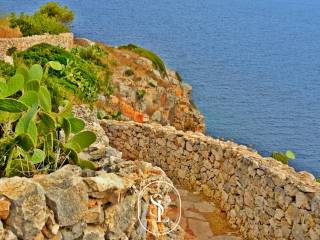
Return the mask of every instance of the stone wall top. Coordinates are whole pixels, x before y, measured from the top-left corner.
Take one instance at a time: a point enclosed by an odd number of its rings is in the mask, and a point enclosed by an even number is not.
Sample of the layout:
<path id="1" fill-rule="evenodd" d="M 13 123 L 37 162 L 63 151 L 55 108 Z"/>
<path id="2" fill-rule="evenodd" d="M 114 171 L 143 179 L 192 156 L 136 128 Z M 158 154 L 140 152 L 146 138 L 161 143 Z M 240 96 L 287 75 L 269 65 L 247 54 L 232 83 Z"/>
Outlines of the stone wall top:
<path id="1" fill-rule="evenodd" d="M 45 35 L 37 35 L 25 37 L 15 38 L 0 38 L 0 59 L 4 59 L 6 57 L 6 53 L 9 48 L 15 47 L 20 51 L 26 50 L 26 49 L 31 47 L 34 45 L 42 43 L 46 43 L 51 44 L 56 46 L 60 46 L 66 48 L 71 48 L 73 45 L 73 40 L 74 38 L 73 33 L 62 33 L 58 35 L 43 34 Z"/>
<path id="2" fill-rule="evenodd" d="M 128 130 L 133 127 L 155 132 L 159 137 L 163 136 L 164 137 L 171 136 L 172 138 L 177 137 L 183 137 L 188 140 L 195 144 L 207 143 L 208 144 L 218 145 L 223 148 L 228 148 L 238 152 L 240 154 L 247 159 L 248 163 L 256 168 L 260 168 L 269 174 L 276 175 L 280 177 L 281 179 L 285 178 L 293 183 L 295 182 L 297 185 L 301 186 L 301 184 L 308 186 L 308 190 L 312 192 L 320 192 L 320 184 L 316 182 L 311 174 L 304 171 L 300 172 L 295 171 L 295 169 L 276 160 L 270 157 L 263 157 L 252 149 L 244 145 L 241 145 L 231 141 L 225 141 L 208 136 L 207 136 L 202 133 L 189 131 L 185 132 L 180 130 L 176 130 L 173 126 L 163 126 L 159 124 L 154 123 L 148 124 L 144 124 L 131 121 L 123 121 L 109 120 L 107 121 L 102 121 L 102 126 L 110 125 L 114 129 L 120 128 Z"/>

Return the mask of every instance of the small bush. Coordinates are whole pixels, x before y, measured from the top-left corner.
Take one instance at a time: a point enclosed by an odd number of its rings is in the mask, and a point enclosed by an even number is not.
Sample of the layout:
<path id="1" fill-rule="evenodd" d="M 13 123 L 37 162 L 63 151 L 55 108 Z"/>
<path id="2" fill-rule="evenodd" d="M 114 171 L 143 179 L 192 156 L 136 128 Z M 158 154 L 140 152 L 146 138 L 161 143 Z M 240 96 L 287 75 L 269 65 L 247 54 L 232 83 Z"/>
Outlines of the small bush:
<path id="1" fill-rule="evenodd" d="M 120 119 L 122 115 L 123 114 L 119 111 L 114 111 L 110 113 L 106 113 L 105 111 L 101 110 L 100 109 L 97 113 L 97 118 L 101 120 L 103 119 L 112 120 L 120 120 Z"/>
<path id="2" fill-rule="evenodd" d="M 15 70 L 13 66 L 7 63 L 2 60 L 0 60 L 0 77 L 8 78 L 9 77 L 13 76 L 15 74 Z"/>
<path id="3" fill-rule="evenodd" d="M 48 16 L 49 18 L 53 18 L 57 20 L 65 25 L 70 25 L 74 18 L 74 13 L 66 6 L 62 7 L 56 2 L 49 2 L 45 5 L 40 7 L 40 9 L 38 12 L 39 14 Z"/>
<path id="4" fill-rule="evenodd" d="M 176 77 L 178 80 L 178 81 L 183 82 L 183 80 L 180 74 L 176 71 L 175 73 Z"/>
<path id="5" fill-rule="evenodd" d="M 136 91 L 136 95 L 138 100 L 142 100 L 143 99 L 145 94 L 145 90 L 141 89 L 137 90 Z"/>
<path id="6" fill-rule="evenodd" d="M 271 157 L 278 161 L 279 161 L 285 164 L 288 164 L 289 159 L 290 160 L 294 160 L 295 158 L 295 154 L 291 151 L 289 150 L 284 153 L 276 151 L 272 152 Z"/>
<path id="7" fill-rule="evenodd" d="M 73 48 L 71 52 L 76 55 L 82 58 L 83 59 L 88 60 L 92 62 L 97 65 L 105 67 L 107 66 L 103 64 L 101 60 L 101 58 L 107 55 L 107 53 L 101 48 L 96 44 L 94 44 L 94 45 L 86 47 L 82 47 L 80 46 Z"/>
<path id="8" fill-rule="evenodd" d="M 8 56 L 12 56 L 17 50 L 17 48 L 16 47 L 12 47 L 10 48 L 6 51 L 6 55 Z"/>
<path id="9" fill-rule="evenodd" d="M 129 77 L 133 75 L 134 75 L 134 71 L 131 69 L 127 69 L 124 73 L 125 76 Z"/>
<path id="10" fill-rule="evenodd" d="M 148 59 L 153 62 L 153 67 L 160 72 L 163 76 L 167 76 L 166 69 L 165 65 L 161 58 L 154 53 L 149 50 L 142 48 L 132 44 L 128 44 L 130 45 L 120 46 L 119 45 L 119 49 L 127 49 L 132 51 L 138 54 L 142 57 L 144 57 Z"/>
<path id="11" fill-rule="evenodd" d="M 66 7 L 60 7 L 58 3 L 51 2 L 39 8 L 41 9 L 32 15 L 28 15 L 24 13 L 22 13 L 18 16 L 14 13 L 11 14 L 10 19 L 10 27 L 14 28 L 19 27 L 20 30 L 23 36 L 39 35 L 45 33 L 54 34 L 58 34 L 70 31 L 70 24 L 72 21 L 74 16 L 72 12 Z"/>

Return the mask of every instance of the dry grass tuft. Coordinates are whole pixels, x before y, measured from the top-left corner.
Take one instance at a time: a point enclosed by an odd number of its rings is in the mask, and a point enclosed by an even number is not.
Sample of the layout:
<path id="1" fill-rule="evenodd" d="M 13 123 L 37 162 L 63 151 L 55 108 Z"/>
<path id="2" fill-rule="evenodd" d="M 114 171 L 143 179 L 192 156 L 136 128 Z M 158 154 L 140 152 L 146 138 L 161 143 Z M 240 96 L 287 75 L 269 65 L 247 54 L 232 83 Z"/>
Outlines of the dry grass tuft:
<path id="1" fill-rule="evenodd" d="M 22 35 L 19 29 L 17 28 L 13 28 L 15 29 L 10 28 L 9 24 L 8 17 L 3 16 L 1 17 L 0 18 L 0 38 L 7 38 L 22 37 Z"/>

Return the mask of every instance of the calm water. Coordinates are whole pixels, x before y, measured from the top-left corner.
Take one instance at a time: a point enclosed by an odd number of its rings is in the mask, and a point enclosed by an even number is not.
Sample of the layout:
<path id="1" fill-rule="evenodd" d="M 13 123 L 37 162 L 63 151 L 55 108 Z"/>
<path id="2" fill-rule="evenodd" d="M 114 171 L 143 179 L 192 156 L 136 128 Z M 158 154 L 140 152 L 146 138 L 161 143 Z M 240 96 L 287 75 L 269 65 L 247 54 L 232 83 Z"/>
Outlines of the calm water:
<path id="1" fill-rule="evenodd" d="M 135 43 L 151 49 L 159 54 L 171 68 L 178 70 L 187 82 L 193 86 L 195 101 L 205 116 L 209 134 L 235 140 L 241 143 L 250 144 L 264 154 L 268 154 L 273 150 L 293 149 L 299 158 L 291 163 L 297 170 L 307 170 L 320 177 L 320 122 L 320 27 L 320 0 L 268 0 L 264 1 L 250 0 L 163 0 L 159 1 L 147 0 L 126 1 L 122 0 L 65 0 L 60 2 L 67 4 L 78 14 L 72 30 L 78 35 L 116 45 L 127 43 Z M 0 0 L 0 12 L 17 11 L 32 11 L 46 1 L 38 0 L 34 1 Z"/>

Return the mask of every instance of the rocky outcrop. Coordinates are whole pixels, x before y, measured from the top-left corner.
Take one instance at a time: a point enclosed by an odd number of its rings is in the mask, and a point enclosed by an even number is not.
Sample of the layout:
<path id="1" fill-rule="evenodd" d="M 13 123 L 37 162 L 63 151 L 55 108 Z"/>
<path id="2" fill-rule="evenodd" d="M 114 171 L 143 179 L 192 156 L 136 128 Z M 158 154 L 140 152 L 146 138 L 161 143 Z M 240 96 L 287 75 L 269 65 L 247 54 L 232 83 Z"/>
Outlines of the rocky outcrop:
<path id="1" fill-rule="evenodd" d="M 40 185 L 33 181 L 25 178 L 13 177 L 15 178 L 4 179 L 0 179 L 0 197 L 7 199 L 1 201 L 8 203 L 5 205 L 10 206 L 10 210 L 8 214 L 0 218 L 5 221 L 5 225 L 7 229 L 13 232 L 20 238 L 30 239 L 34 239 L 38 234 L 44 226 L 47 218 L 46 213 L 46 201 L 45 197 L 44 192 Z"/>
<path id="2" fill-rule="evenodd" d="M 30 179 L 16 177 L 0 179 L 0 209 L 1 213 L 0 240 L 17 239 L 62 239 L 66 240 L 79 239 L 146 239 L 147 233 L 139 224 L 137 216 L 138 212 L 137 205 L 139 190 L 151 181 L 159 180 L 170 182 L 164 172 L 148 163 L 142 162 L 125 162 L 117 158 L 112 164 L 106 165 L 102 171 L 81 170 L 78 166 L 67 165 L 51 174 L 38 176 Z M 145 206 L 140 210 L 146 212 L 149 202 L 146 198 Z M 165 196 L 167 192 L 159 192 Z M 175 239 L 180 239 L 178 234 Z"/>
<path id="3" fill-rule="evenodd" d="M 161 169 L 143 161 L 125 161 L 121 158 L 122 153 L 109 146 L 109 139 L 105 135 L 103 128 L 98 124 L 95 111 L 91 111 L 83 105 L 74 109 L 74 114 L 86 121 L 86 128 L 97 133 L 97 142 L 79 155 L 96 162 L 99 167 L 100 171 L 84 170 L 74 165 L 67 165 L 50 174 L 44 175 L 37 175 L 30 179 L 18 177 L 0 179 L 0 240 L 13 240 L 17 239 L 32 240 L 37 239 L 66 240 L 83 239 L 87 240 L 122 239 L 149 239 L 146 229 L 141 226 L 140 221 L 157 227 L 156 218 L 149 219 L 146 213 L 151 203 L 149 194 L 143 195 L 143 198 L 139 198 L 140 191 L 151 182 L 158 181 L 172 182 Z M 184 230 L 177 228 L 167 239 L 183 239 Z M 168 189 L 158 188 L 153 191 L 171 201 Z M 137 201 L 141 201 L 141 208 L 137 208 Z M 141 218 L 139 222 L 138 217 L 139 210 Z"/>
<path id="4" fill-rule="evenodd" d="M 98 106 L 108 108 L 112 111 L 119 110 L 122 114 L 123 119 L 129 120 L 133 120 L 137 122 L 156 122 L 165 125 L 171 125 L 179 129 L 187 131 L 187 130 L 203 132 L 205 130 L 204 119 L 202 115 L 192 103 L 192 87 L 181 80 L 179 76 L 174 71 L 167 69 L 167 76 L 161 75 L 158 71 L 154 69 L 152 62 L 148 59 L 142 57 L 135 53 L 128 50 L 110 47 L 105 45 L 101 45 L 108 53 L 107 60 L 115 64 L 109 64 L 111 72 L 111 80 L 115 88 L 111 100 L 102 98 L 98 102 Z"/>
<path id="5" fill-rule="evenodd" d="M 122 151 L 124 158 L 134 160 L 145 160 L 162 168 L 173 181 L 193 188 L 200 189 L 208 196 L 219 202 L 221 209 L 227 213 L 229 223 L 235 227 L 239 227 L 245 239 L 307 239 L 318 240 L 320 235 L 320 184 L 315 181 L 313 176 L 304 172 L 297 172 L 292 168 L 271 158 L 264 158 L 249 148 L 229 141 L 221 141 L 199 133 L 178 131 L 172 127 L 164 127 L 158 124 L 141 124 L 132 122 L 102 121 L 101 124 L 109 138 L 112 146 Z"/>

